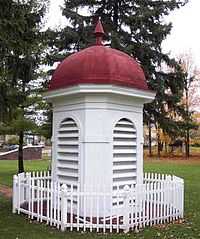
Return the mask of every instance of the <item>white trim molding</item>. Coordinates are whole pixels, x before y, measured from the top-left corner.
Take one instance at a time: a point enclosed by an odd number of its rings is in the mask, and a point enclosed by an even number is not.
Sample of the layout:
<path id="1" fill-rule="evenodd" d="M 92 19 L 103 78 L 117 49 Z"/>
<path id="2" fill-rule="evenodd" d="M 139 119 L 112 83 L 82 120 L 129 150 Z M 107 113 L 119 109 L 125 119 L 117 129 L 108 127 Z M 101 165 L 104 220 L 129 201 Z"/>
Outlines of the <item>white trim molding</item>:
<path id="1" fill-rule="evenodd" d="M 79 85 L 70 87 L 56 90 L 49 91 L 44 94 L 43 97 L 50 102 L 54 99 L 60 97 L 68 96 L 76 94 L 94 93 L 113 94 L 128 96 L 143 99 L 144 103 L 147 103 L 152 101 L 155 97 L 156 93 L 152 91 L 141 90 L 132 88 L 124 87 L 113 85 L 108 84 L 104 85 L 90 84 L 81 84 Z"/>

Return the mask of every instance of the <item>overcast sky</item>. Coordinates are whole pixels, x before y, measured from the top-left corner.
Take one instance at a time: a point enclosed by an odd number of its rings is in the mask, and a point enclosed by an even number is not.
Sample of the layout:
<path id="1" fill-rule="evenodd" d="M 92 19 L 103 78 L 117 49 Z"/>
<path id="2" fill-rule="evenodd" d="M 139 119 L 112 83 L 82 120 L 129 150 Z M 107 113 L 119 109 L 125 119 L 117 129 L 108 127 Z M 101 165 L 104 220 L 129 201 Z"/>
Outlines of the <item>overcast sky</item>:
<path id="1" fill-rule="evenodd" d="M 200 25 L 199 27 L 200 21 L 200 0 L 189 0 L 189 3 L 184 7 L 171 13 L 169 17 L 165 20 L 172 22 L 173 28 L 171 33 L 163 43 L 163 50 L 166 52 L 170 52 L 174 56 L 180 55 L 180 54 L 191 51 L 194 58 L 195 63 L 200 69 Z M 65 18 L 61 14 L 59 7 L 61 5 L 63 5 L 64 0 L 51 0 L 50 12 L 49 13 L 47 25 L 52 27 L 65 26 Z"/>

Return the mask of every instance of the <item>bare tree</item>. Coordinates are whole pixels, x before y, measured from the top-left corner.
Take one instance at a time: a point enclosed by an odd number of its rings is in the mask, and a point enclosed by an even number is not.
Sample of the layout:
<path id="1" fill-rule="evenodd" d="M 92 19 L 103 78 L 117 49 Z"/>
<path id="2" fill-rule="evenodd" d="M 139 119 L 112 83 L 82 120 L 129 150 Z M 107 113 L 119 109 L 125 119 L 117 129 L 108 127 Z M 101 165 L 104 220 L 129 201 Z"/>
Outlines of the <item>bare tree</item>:
<path id="1" fill-rule="evenodd" d="M 184 83 L 184 90 L 183 103 L 185 107 L 186 115 L 186 119 L 185 117 L 186 122 L 185 139 L 185 147 L 186 157 L 188 158 L 190 155 L 190 126 L 189 128 L 190 122 L 190 117 L 192 113 L 196 108 L 200 106 L 200 95 L 199 91 L 200 87 L 200 72 L 197 68 L 194 62 L 191 52 L 181 54 L 178 58 L 180 62 L 182 69 L 186 75 Z"/>

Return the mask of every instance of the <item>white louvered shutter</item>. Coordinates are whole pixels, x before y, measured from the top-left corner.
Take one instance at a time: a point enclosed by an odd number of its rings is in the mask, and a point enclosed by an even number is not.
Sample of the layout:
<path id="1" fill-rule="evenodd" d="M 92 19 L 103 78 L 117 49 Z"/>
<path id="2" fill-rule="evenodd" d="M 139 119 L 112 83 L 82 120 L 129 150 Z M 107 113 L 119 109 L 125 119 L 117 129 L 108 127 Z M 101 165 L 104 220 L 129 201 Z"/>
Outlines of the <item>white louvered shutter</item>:
<path id="1" fill-rule="evenodd" d="M 122 119 L 118 121 L 118 122 L 115 126 L 113 133 L 113 190 L 116 190 L 117 188 L 121 189 L 126 185 L 131 185 L 136 183 L 136 151 L 137 147 L 136 142 L 136 130 L 133 123 L 130 120 L 126 119 Z"/>
<path id="2" fill-rule="evenodd" d="M 70 118 L 65 119 L 67 120 L 62 121 L 58 133 L 57 147 L 58 151 L 57 150 L 58 155 L 57 168 L 57 176 L 59 181 L 68 185 L 68 186 L 72 184 L 75 185 L 78 183 L 79 179 L 79 130 L 74 120 Z"/>

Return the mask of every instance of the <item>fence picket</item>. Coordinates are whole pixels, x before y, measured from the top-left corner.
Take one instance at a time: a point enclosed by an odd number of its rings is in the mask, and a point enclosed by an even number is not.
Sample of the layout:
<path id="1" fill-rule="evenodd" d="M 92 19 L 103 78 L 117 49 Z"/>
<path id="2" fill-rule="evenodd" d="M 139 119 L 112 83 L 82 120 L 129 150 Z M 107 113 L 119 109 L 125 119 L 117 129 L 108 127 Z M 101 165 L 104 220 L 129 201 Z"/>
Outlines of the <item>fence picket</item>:
<path id="1" fill-rule="evenodd" d="M 41 184 L 40 187 L 41 185 L 41 190 L 40 194 L 41 194 L 40 200 L 41 210 L 41 216 L 40 220 L 42 223 L 43 219 L 43 201 L 44 203 L 43 196 L 43 180 L 41 180 Z"/>
<path id="2" fill-rule="evenodd" d="M 61 219 L 60 218 L 60 209 L 61 211 L 60 204 L 60 184 L 58 184 L 57 187 L 57 229 L 59 229 L 60 225 L 59 223 Z"/>
<path id="3" fill-rule="evenodd" d="M 21 180 L 20 175 L 19 173 L 17 180 L 18 193 L 17 194 L 18 200 L 17 198 L 18 206 L 18 214 L 20 214 L 20 207 L 21 193 Z"/>
<path id="4" fill-rule="evenodd" d="M 70 192 L 70 231 L 74 230 L 73 229 L 73 186 L 71 183 Z"/>
<path id="5" fill-rule="evenodd" d="M 148 226 L 150 222 L 149 213 L 149 202 L 150 204 L 149 196 L 149 192 L 150 192 L 149 188 L 149 184 L 144 185 L 146 186 L 146 196 L 145 194 L 146 198 L 146 216 L 147 214 L 146 219 L 146 225 Z"/>
<path id="6" fill-rule="evenodd" d="M 104 193 L 103 198 L 103 231 L 105 234 L 106 230 L 106 216 L 105 212 L 106 208 L 106 197 Z"/>
<path id="7" fill-rule="evenodd" d="M 84 232 L 86 231 L 86 195 L 83 194 L 82 196 L 83 200 L 83 216 L 84 214 L 83 218 L 83 222 Z"/>
<path id="8" fill-rule="evenodd" d="M 49 198 L 50 192 L 49 193 L 50 187 L 50 183 L 48 179 L 47 182 L 47 213 L 46 211 L 47 217 L 47 224 L 49 224 L 49 217 L 50 219 L 49 213 L 50 211 L 49 207 L 49 203 L 50 197 Z"/>
<path id="9" fill-rule="evenodd" d="M 53 182 L 51 181 L 50 196 L 50 224 L 52 227 L 53 221 Z"/>
<path id="10" fill-rule="evenodd" d="M 152 226 L 153 222 L 153 182 L 150 182 L 149 187 L 150 185 L 150 194 L 149 194 L 151 198 L 150 199 L 150 226 Z"/>
<path id="11" fill-rule="evenodd" d="M 76 219 L 77 225 L 77 231 L 79 231 L 79 220 L 80 214 L 79 216 L 80 210 L 80 202 L 81 198 L 80 200 L 80 194 L 78 194 L 79 191 L 80 193 L 80 187 L 78 184 L 77 188 L 77 221 Z"/>

